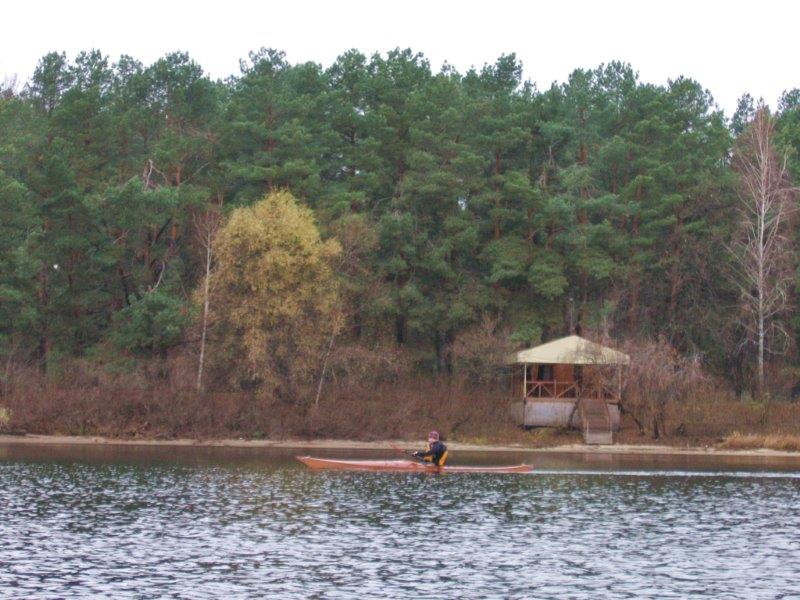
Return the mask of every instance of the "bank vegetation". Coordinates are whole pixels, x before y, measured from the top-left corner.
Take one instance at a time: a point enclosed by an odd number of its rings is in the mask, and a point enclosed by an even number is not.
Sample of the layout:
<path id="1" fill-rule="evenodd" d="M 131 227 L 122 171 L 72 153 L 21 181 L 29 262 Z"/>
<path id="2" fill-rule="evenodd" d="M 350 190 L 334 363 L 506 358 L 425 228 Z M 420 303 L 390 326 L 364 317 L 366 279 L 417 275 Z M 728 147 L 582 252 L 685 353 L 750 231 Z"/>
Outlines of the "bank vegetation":
<path id="1" fill-rule="evenodd" d="M 735 113 L 727 118 L 699 82 L 679 76 L 661 85 L 642 81 L 631 65 L 615 62 L 572 72 L 566 81 L 541 91 L 522 78 L 522 66 L 513 54 L 461 74 L 448 65 L 436 71 L 422 54 L 400 48 L 383 55 L 346 51 L 332 65 L 291 64 L 279 50 L 251 52 L 235 76 L 215 82 L 185 53 L 172 53 L 147 66 L 126 55 L 114 61 L 96 51 L 44 55 L 29 83 L 0 88 L 0 428 L 35 432 L 140 437 L 200 436 L 385 438 L 414 437 L 434 426 L 453 439 L 548 443 L 575 437 L 567 431 L 523 431 L 509 422 L 505 359 L 514 350 L 573 333 L 624 348 L 632 359 L 623 383 L 623 429 L 618 439 L 711 444 L 783 443 L 798 431 L 800 364 L 798 360 L 796 188 L 800 167 L 800 90 L 788 89 L 774 110 L 744 94 Z"/>

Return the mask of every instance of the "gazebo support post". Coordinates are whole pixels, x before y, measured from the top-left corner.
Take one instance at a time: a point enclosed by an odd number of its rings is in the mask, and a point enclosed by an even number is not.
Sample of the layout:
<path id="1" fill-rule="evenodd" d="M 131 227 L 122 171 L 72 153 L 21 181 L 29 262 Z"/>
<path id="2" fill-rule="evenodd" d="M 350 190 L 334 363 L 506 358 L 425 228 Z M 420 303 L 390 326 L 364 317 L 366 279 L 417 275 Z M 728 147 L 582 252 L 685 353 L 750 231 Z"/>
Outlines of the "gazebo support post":
<path id="1" fill-rule="evenodd" d="M 522 365 L 523 369 L 523 388 L 522 390 L 523 400 L 527 400 L 527 373 L 528 367 L 527 363 Z"/>

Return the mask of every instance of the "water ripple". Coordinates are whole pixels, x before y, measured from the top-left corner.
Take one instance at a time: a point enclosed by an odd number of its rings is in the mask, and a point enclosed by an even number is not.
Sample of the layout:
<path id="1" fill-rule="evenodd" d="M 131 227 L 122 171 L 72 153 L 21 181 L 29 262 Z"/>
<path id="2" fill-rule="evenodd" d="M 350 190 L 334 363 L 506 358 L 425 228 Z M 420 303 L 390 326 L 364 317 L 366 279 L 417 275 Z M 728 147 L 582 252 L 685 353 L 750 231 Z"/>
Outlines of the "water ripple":
<path id="1" fill-rule="evenodd" d="M 772 598 L 800 596 L 800 477 L 797 473 L 548 471 L 528 476 L 479 475 L 433 476 L 416 474 L 314 473 L 284 463 L 273 465 L 92 464 L 0 461 L 0 595 L 12 598 L 152 598 L 243 598 L 273 596 L 284 598 L 496 598 L 666 598 L 711 597 Z"/>

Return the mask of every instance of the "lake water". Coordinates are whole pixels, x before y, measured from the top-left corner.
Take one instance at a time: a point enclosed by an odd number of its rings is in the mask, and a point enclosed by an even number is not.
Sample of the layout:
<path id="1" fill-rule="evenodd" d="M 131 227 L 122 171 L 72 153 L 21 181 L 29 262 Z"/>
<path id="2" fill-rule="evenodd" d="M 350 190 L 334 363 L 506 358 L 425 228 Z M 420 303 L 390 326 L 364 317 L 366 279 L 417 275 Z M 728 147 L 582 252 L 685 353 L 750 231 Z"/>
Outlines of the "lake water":
<path id="1" fill-rule="evenodd" d="M 755 459 L 669 458 L 587 455 L 457 454 L 460 463 L 533 463 L 538 471 L 529 475 L 444 475 L 326 472 L 311 472 L 291 458 L 298 451 L 230 448 L 50 447 L 0 446 L 0 596 L 11 598 L 242 598 L 265 597 L 294 598 L 800 598 L 800 462 Z M 364 451 L 313 452 L 319 456 L 367 456 Z M 373 457 L 391 457 L 391 453 L 375 452 Z"/>

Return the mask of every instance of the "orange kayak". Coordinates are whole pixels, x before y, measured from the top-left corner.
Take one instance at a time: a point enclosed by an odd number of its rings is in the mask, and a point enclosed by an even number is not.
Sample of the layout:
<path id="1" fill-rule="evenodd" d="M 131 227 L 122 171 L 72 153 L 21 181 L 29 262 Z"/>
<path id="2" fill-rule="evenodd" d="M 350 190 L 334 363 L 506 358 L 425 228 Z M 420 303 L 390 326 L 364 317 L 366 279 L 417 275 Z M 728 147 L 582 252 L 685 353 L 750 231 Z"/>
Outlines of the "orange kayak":
<path id="1" fill-rule="evenodd" d="M 446 466 L 440 467 L 411 460 L 350 460 L 317 458 L 309 456 L 298 456 L 297 459 L 311 469 L 316 470 L 326 469 L 331 470 L 374 471 L 405 472 L 427 472 L 434 473 L 438 472 L 455 473 L 527 473 L 533 470 L 531 466 L 526 465 L 500 466 L 495 467 L 485 466 Z"/>

